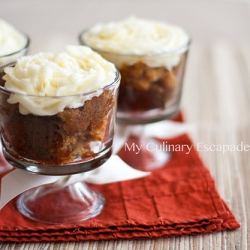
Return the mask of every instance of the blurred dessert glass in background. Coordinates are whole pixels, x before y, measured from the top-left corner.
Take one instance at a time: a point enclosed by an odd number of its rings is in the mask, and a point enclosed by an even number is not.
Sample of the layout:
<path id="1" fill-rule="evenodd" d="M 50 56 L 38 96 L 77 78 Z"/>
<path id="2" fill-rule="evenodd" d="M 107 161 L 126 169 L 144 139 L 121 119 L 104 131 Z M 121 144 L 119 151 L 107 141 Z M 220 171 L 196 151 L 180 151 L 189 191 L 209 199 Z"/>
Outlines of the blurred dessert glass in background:
<path id="1" fill-rule="evenodd" d="M 80 44 L 88 46 L 99 53 L 105 58 L 116 65 L 121 74 L 121 83 L 119 93 L 117 118 L 119 123 L 130 123 L 140 124 L 157 121 L 167 118 L 173 117 L 179 110 L 183 80 L 187 56 L 190 43 L 190 39 L 188 35 L 182 28 L 162 22 L 153 20 L 131 17 L 123 20 L 97 24 L 81 33 L 79 36 Z"/>

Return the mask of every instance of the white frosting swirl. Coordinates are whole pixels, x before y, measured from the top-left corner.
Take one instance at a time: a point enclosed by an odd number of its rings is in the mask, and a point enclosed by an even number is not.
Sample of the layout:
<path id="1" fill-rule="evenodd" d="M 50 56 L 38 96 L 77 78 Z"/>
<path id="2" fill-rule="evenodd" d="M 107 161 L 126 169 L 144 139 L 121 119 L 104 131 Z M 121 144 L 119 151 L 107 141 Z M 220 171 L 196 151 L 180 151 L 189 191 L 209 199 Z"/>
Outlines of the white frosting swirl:
<path id="1" fill-rule="evenodd" d="M 1 19 L 0 20 L 0 57 L 16 52 L 20 50 L 25 47 L 26 43 L 27 43 L 27 39 L 25 35 L 19 31 L 14 27 L 12 25 Z"/>
<path id="2" fill-rule="evenodd" d="M 90 99 L 94 96 L 98 96 L 103 92 L 103 88 L 113 82 L 116 76 L 116 70 L 114 65 L 104 59 L 98 54 L 87 47 L 83 46 L 77 46 L 67 45 L 63 52 L 57 54 L 47 53 L 41 53 L 31 56 L 25 56 L 18 59 L 15 66 L 5 68 L 5 74 L 3 78 L 6 82 L 4 87 L 8 90 L 14 92 L 7 101 L 10 103 L 19 103 L 19 110 L 21 114 L 48 115 L 53 115 L 64 110 L 66 107 L 71 108 L 76 108 L 82 106 L 86 100 Z M 94 92 L 91 94 L 85 94 L 90 92 Z"/>
<path id="3" fill-rule="evenodd" d="M 189 41 L 189 37 L 185 31 L 182 28 L 168 24 L 163 22 L 145 19 L 140 19 L 135 17 L 131 17 L 120 21 L 101 23 L 94 26 L 82 34 L 82 39 L 86 45 L 98 50 L 111 53 L 118 54 L 121 56 L 117 57 L 105 54 L 105 57 L 112 57 L 111 60 L 118 65 L 125 61 L 127 63 L 133 64 L 137 60 L 143 61 L 151 66 L 159 66 L 166 65 L 169 69 L 178 64 L 179 60 L 179 54 L 187 49 Z"/>

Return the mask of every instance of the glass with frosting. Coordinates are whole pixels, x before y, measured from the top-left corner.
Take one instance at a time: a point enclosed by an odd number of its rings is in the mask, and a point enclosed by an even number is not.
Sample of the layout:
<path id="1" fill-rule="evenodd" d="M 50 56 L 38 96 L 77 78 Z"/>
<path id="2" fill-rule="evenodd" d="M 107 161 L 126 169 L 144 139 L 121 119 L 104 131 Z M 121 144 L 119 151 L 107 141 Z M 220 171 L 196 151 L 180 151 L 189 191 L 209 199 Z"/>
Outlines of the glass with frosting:
<path id="1" fill-rule="evenodd" d="M 119 93 L 117 119 L 119 123 L 129 123 L 140 124 L 157 121 L 174 116 L 179 110 L 182 89 L 183 79 L 188 51 L 190 43 L 190 39 L 187 33 L 180 27 L 172 25 L 160 21 L 132 17 L 122 20 L 97 24 L 80 34 L 79 38 L 81 45 L 87 45 L 100 54 L 105 58 L 116 65 L 121 74 L 121 83 Z"/>
<path id="2" fill-rule="evenodd" d="M 48 174 L 71 174 L 91 170 L 103 164 L 110 157 L 116 109 L 117 92 L 120 81 L 120 75 L 113 64 L 103 58 L 99 54 L 84 46 L 67 45 L 62 52 L 56 54 L 48 53 L 40 53 L 19 58 L 16 63 L 7 67 L 2 67 L 0 85 L 0 119 L 1 137 L 3 145 L 3 152 L 6 159 L 16 167 L 25 169 L 32 172 Z"/>
<path id="3" fill-rule="evenodd" d="M 16 29 L 15 27 L 4 20 L 0 19 L 0 66 L 16 61 L 16 59 L 22 56 L 27 54 L 29 47 L 30 40 L 28 36 L 22 32 Z"/>

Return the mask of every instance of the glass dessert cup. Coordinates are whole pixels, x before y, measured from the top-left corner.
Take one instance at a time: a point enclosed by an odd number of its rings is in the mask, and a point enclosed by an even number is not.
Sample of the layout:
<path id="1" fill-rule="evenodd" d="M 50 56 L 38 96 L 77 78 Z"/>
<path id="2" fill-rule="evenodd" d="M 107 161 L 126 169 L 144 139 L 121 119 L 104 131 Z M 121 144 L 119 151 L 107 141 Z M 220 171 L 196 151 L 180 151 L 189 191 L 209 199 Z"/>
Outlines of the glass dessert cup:
<path id="1" fill-rule="evenodd" d="M 4 55 L 0 55 L 0 67 L 4 66 L 5 65 L 16 61 L 18 58 L 27 54 L 29 49 L 30 43 L 30 39 L 27 35 L 23 34 L 25 36 L 26 40 L 26 42 L 23 48 L 21 48 L 18 50 L 8 54 Z"/>
<path id="2" fill-rule="evenodd" d="M 55 97 L 26 95 L 9 91 L 4 88 L 3 71 L 3 66 L 0 70 L 0 118 L 1 138 L 3 146 L 3 154 L 7 161 L 15 167 L 33 174 L 64 176 L 80 173 L 92 170 L 102 165 L 111 156 L 114 131 L 114 126 L 116 114 L 117 94 L 120 81 L 120 75 L 117 71 L 115 80 L 104 88 L 92 92 L 68 96 L 59 96 Z M 100 213 L 104 205 L 105 199 L 99 192 L 90 188 L 83 182 L 78 182 L 68 186 L 63 186 L 54 184 L 50 184 L 31 189 L 21 194 L 17 200 L 17 206 L 19 211 L 28 218 L 37 221 L 45 223 L 74 223 L 86 220 L 96 216 Z M 15 98 L 24 97 L 28 99 L 36 99 L 37 102 L 46 103 L 55 103 L 71 98 L 77 98 L 85 104 L 77 108 L 65 108 L 63 111 L 51 116 L 40 116 L 31 114 L 25 115 L 21 113 L 18 104 L 11 104 L 8 102 L 9 98 L 15 96 Z"/>
<path id="3" fill-rule="evenodd" d="M 3 66 L 16 61 L 18 58 L 27 54 L 29 49 L 30 43 L 30 38 L 26 35 L 24 33 L 25 39 L 26 37 L 26 42 L 24 47 L 12 53 L 4 55 L 0 55 L 0 67 L 4 67 Z M 10 167 L 4 166 L 5 167 L 0 167 L 0 172 L 2 171 L 6 171 Z M 0 151 L 2 148 L 1 142 L 0 141 Z"/>
<path id="4" fill-rule="evenodd" d="M 141 158 L 149 160 L 143 167 L 138 165 L 133 167 L 142 170 L 151 171 L 163 167 L 170 158 L 170 152 L 161 151 L 149 152 L 147 149 L 149 144 L 155 143 L 155 148 L 160 148 L 159 142 L 153 138 L 148 138 L 145 134 L 143 125 L 170 119 L 172 119 L 180 112 L 180 105 L 183 86 L 183 82 L 188 52 L 190 44 L 190 39 L 184 46 L 172 51 L 166 53 L 147 55 L 142 55 L 114 53 L 89 46 L 94 50 L 100 54 L 109 61 L 115 64 L 116 68 L 120 71 L 121 77 L 121 82 L 119 90 L 118 106 L 117 111 L 117 123 L 124 131 L 124 125 L 133 134 L 140 137 L 140 141 L 136 140 L 134 142 L 142 149 L 140 153 L 146 152 L 147 156 Z M 79 40 L 80 44 L 90 46 L 84 39 L 84 34 L 89 31 L 84 31 L 79 36 Z"/>

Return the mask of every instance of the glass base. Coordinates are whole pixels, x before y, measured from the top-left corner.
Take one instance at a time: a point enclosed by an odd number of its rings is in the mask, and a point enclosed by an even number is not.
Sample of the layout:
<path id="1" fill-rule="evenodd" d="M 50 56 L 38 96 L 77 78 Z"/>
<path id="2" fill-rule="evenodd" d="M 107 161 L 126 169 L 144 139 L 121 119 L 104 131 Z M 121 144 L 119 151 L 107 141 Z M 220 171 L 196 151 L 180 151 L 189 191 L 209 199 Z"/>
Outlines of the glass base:
<path id="1" fill-rule="evenodd" d="M 99 215 L 103 208 L 105 201 L 104 197 L 97 191 L 91 189 L 83 182 L 76 182 L 78 183 L 64 187 L 59 187 L 54 184 L 45 185 L 40 187 L 34 188 L 23 193 L 18 197 L 17 202 L 17 207 L 20 212 L 26 217 L 32 220 L 44 223 L 56 224 L 69 223 L 75 223 L 87 220 L 96 216 Z"/>
<path id="2" fill-rule="evenodd" d="M 171 158 L 171 153 L 168 151 L 164 150 L 164 144 L 162 144 L 158 141 L 152 138 L 143 138 L 143 137 L 140 139 L 142 143 L 142 149 L 140 153 L 143 160 L 143 165 L 142 163 L 141 167 L 137 167 L 138 170 L 148 171 L 152 171 L 163 168 Z"/>
<path id="3" fill-rule="evenodd" d="M 145 171 L 153 171 L 165 167 L 168 162 L 171 158 L 171 152 L 166 150 L 166 144 L 159 141 L 153 138 L 147 137 L 142 136 L 130 135 L 123 149 L 119 153 L 120 157 L 129 165 L 134 168 L 138 170 Z"/>

